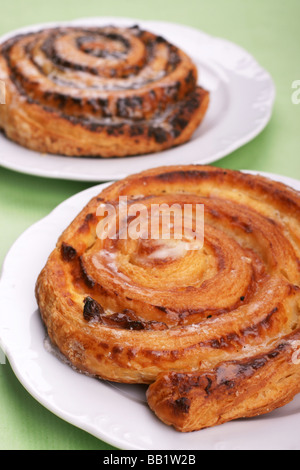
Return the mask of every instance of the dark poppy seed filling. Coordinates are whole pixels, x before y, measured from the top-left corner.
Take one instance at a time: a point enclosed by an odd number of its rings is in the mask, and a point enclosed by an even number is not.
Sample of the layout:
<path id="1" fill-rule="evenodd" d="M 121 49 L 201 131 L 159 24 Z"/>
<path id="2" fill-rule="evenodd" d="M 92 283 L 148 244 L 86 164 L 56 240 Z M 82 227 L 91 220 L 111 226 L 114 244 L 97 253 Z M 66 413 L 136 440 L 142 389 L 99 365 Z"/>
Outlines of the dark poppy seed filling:
<path id="1" fill-rule="evenodd" d="M 101 317 L 101 313 L 103 313 L 103 309 L 100 304 L 90 297 L 86 297 L 84 300 L 84 304 L 83 315 L 85 319 L 85 320 L 89 321 L 94 320 L 99 320 Z"/>
<path id="2" fill-rule="evenodd" d="M 77 255 L 77 253 L 75 249 L 71 246 L 66 244 L 67 243 L 62 243 L 61 249 L 62 253 L 62 256 L 65 261 L 70 261 L 74 259 Z"/>
<path id="3" fill-rule="evenodd" d="M 163 330 L 168 328 L 166 324 L 162 322 L 152 321 L 144 321 L 139 318 L 133 311 L 126 309 L 122 312 L 116 312 L 107 314 L 104 310 L 102 306 L 95 300 L 88 295 L 84 300 L 83 316 L 86 321 L 95 321 L 108 326 L 124 329 L 131 330 Z"/>
<path id="4" fill-rule="evenodd" d="M 12 95 L 18 94 L 24 105 L 38 106 L 45 115 L 43 129 L 47 121 L 58 119 L 64 121 L 66 126 L 73 125 L 78 126 L 78 132 L 71 129 L 58 138 L 57 131 L 62 125 L 50 129 L 51 136 L 39 144 L 39 149 L 45 146 L 48 153 L 55 153 L 54 148 L 60 150 L 60 141 L 67 146 L 68 155 L 113 156 L 134 155 L 140 153 L 149 153 L 183 143 L 189 139 L 205 115 L 209 99 L 209 93 L 197 85 L 198 75 L 196 66 L 183 51 L 162 37 L 136 27 L 126 28 L 106 26 L 102 27 L 56 27 L 13 37 L 0 46 L 0 67 L 6 67 L 12 87 Z M 26 108 L 30 122 L 37 121 L 41 124 L 41 119 L 32 119 L 35 108 Z M 119 140 L 110 150 L 104 139 Z M 100 140 L 94 143 L 94 136 L 87 136 L 88 131 L 98 135 Z M 74 141 L 74 133 L 81 142 L 72 146 L 69 141 Z M 83 147 L 92 139 L 92 149 Z M 26 135 L 30 145 L 34 145 L 33 139 Z"/>

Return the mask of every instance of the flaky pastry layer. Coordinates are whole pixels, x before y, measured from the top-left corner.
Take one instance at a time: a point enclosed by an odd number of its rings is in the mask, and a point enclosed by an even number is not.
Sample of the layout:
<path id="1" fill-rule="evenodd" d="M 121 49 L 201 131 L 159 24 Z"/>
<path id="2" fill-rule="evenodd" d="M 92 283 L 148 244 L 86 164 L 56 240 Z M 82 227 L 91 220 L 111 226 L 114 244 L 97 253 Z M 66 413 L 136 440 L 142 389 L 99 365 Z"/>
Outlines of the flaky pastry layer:
<path id="1" fill-rule="evenodd" d="M 27 148 L 43 153 L 60 154 L 67 156 L 122 157 L 161 151 L 188 141 L 205 116 L 209 103 L 209 92 L 197 85 L 198 75 L 196 66 L 184 52 L 163 38 L 138 27 L 126 28 L 107 26 L 102 28 L 64 27 L 52 28 L 13 37 L 0 45 L 0 80 L 4 81 L 6 90 L 6 104 L 0 107 L 0 126 L 8 138 Z"/>
<path id="2" fill-rule="evenodd" d="M 299 391 L 300 367 L 298 363 L 300 291 L 300 194 L 291 188 L 261 176 L 209 166 L 185 165 L 151 169 L 112 184 L 91 200 L 60 237 L 37 281 L 36 295 L 41 314 L 51 340 L 75 367 L 85 372 L 110 381 L 149 384 L 147 395 L 149 406 L 161 420 L 181 431 L 193 431 L 241 417 L 248 417 L 268 412 L 290 401 Z M 99 209 L 108 205 L 120 210 L 125 197 L 129 207 L 140 202 L 149 214 L 154 204 L 178 205 L 197 204 L 204 205 L 204 246 L 190 249 L 180 240 L 146 239 L 125 239 L 119 230 L 114 238 L 99 238 L 99 225 L 105 216 Z M 137 218 L 129 212 L 124 220 L 127 226 Z"/>

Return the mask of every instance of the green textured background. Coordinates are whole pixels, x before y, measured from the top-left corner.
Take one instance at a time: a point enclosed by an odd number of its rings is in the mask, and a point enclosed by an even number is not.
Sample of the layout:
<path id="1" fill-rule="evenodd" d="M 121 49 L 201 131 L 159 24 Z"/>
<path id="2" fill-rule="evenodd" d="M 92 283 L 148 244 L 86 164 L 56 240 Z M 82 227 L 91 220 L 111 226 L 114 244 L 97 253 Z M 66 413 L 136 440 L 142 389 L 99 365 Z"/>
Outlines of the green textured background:
<path id="1" fill-rule="evenodd" d="M 275 82 L 277 93 L 273 116 L 265 130 L 251 142 L 215 164 L 234 169 L 250 169 L 282 174 L 300 179 L 300 105 L 292 104 L 292 82 L 300 77 L 300 0 L 243 0 L 152 0 L 147 2 L 139 0 L 86 0 L 7 0 L 1 0 L 0 11 L 0 34 L 29 24 L 94 16 L 122 16 L 144 19 L 171 21 L 196 27 L 212 35 L 222 37 L 237 43 L 254 55 L 258 62 L 270 72 Z M 0 449 L 95 449 L 111 449 L 109 445 L 56 417 L 32 398 L 15 377 L 7 361 L 4 365 L 0 365 Z M 70 196 L 88 187 L 87 183 L 56 180 L 28 176 L 0 168 L 0 223 L 1 229 L 0 264 L 13 242 L 27 227 L 47 214 L 58 204 Z"/>

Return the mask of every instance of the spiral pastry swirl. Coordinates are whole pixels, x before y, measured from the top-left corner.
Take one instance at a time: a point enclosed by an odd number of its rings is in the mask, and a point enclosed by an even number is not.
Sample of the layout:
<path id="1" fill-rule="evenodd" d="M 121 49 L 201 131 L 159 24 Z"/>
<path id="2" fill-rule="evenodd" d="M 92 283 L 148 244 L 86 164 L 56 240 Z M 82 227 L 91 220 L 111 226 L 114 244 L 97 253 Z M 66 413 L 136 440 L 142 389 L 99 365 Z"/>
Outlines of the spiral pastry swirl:
<path id="1" fill-rule="evenodd" d="M 77 368 L 105 379 L 121 382 L 150 384 L 147 393 L 148 404 L 161 420 L 181 431 L 192 431 L 234 419 L 265 413 L 290 401 L 300 389 L 300 366 L 296 356 L 300 338 L 299 317 L 300 303 L 300 196 L 298 192 L 282 184 L 260 176 L 209 166 L 194 165 L 157 168 L 130 176 L 107 187 L 85 207 L 60 237 L 37 281 L 36 296 L 42 317 L 52 341 Z M 121 236 L 122 230 L 137 219 L 129 213 L 117 228 L 115 237 L 100 238 L 98 229 L 105 216 L 99 213 L 99 207 L 109 204 L 120 209 L 126 196 L 129 209 L 132 203 L 142 203 L 147 214 L 155 204 L 176 204 L 181 207 L 192 202 L 204 206 L 204 240 L 201 246 L 192 245 L 188 233 L 181 240 L 157 238 L 128 238 Z"/>
<path id="2" fill-rule="evenodd" d="M 57 27 L 13 37 L 0 46 L 0 79 L 6 83 L 6 106 L 0 107 L 0 126 L 11 140 L 36 151 L 72 156 L 121 157 L 160 151 L 188 141 L 204 117 L 209 103 L 209 93 L 197 84 L 198 77 L 196 66 L 184 52 L 163 38 L 136 26 L 129 28 L 108 26 L 99 28 L 69 27 Z"/>

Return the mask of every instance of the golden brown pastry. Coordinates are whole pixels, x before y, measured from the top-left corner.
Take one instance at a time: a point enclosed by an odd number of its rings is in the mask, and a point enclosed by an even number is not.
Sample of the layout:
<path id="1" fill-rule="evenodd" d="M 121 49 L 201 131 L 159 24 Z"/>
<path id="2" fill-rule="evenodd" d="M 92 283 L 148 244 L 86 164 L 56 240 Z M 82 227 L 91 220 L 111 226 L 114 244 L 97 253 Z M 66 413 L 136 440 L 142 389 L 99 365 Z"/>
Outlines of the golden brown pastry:
<path id="1" fill-rule="evenodd" d="M 42 317 L 52 341 L 76 368 L 102 378 L 118 382 L 150 384 L 147 394 L 148 404 L 161 420 L 181 431 L 191 431 L 219 424 L 232 419 L 266 413 L 290 401 L 300 389 L 300 335 L 299 322 L 300 298 L 300 193 L 286 186 L 260 176 L 208 166 L 192 165 L 152 169 L 114 183 L 90 201 L 60 237 L 37 281 L 36 296 Z M 143 204 L 148 215 L 155 204 L 182 207 L 186 204 L 204 204 L 204 245 L 185 245 L 192 242 L 189 232 L 180 240 L 150 237 L 126 238 L 122 234 L 140 216 L 129 211 L 132 204 Z M 129 209 L 117 225 L 115 237 L 102 237 L 105 216 L 101 208 L 113 207 L 120 211 L 125 200 Z"/>
<path id="2" fill-rule="evenodd" d="M 129 28 L 108 26 L 96 28 L 72 27 L 58 27 L 16 36 L 0 45 L 0 79 L 6 84 L 6 106 L 0 107 L 0 125 L 9 139 L 36 151 L 69 156 L 120 157 L 156 152 L 187 142 L 204 117 L 209 103 L 209 92 L 197 85 L 198 76 L 196 66 L 184 52 L 163 38 L 136 26 Z"/>

